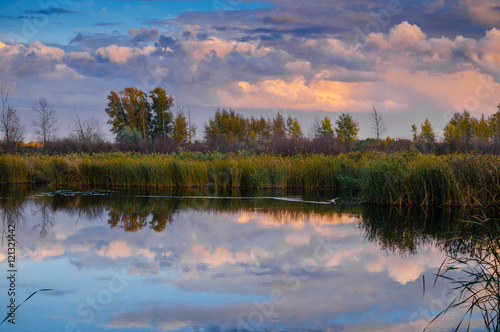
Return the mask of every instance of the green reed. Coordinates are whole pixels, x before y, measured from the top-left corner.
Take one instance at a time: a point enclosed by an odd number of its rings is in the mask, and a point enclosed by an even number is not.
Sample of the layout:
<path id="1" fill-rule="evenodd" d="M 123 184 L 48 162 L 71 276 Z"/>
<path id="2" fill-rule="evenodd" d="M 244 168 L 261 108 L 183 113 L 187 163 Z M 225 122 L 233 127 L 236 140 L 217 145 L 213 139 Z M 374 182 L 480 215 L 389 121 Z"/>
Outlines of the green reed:
<path id="1" fill-rule="evenodd" d="M 55 187 L 87 187 L 98 188 L 121 187 L 158 188 L 168 187 L 269 188 L 330 188 L 347 190 L 369 203 L 400 205 L 458 205 L 467 206 L 496 203 L 500 174 L 500 157 L 491 155 L 457 154 L 443 156 L 425 155 L 410 152 L 389 154 L 372 152 L 343 154 L 335 156 L 328 156 L 316 154 L 287 156 L 269 154 L 231 153 L 227 154 L 182 152 L 168 155 L 154 154 L 145 155 L 130 153 L 117 153 L 86 155 L 79 154 L 59 156 L 31 155 L 27 156 L 13 155 L 0 155 L 0 181 L 10 184 L 33 183 L 48 183 Z"/>

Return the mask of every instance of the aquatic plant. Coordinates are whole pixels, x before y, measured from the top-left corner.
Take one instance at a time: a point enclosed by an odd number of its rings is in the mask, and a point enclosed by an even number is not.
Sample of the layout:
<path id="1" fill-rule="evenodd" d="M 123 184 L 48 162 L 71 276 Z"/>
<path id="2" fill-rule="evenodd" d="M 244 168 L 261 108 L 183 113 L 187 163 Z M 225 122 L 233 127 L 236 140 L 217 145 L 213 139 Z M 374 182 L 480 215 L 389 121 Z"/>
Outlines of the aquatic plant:
<path id="1" fill-rule="evenodd" d="M 456 331 L 460 328 L 466 318 L 469 317 L 468 332 L 474 312 L 478 312 L 482 318 L 487 331 L 499 331 L 500 327 L 500 225 L 495 221 L 483 215 L 471 221 L 465 221 L 473 229 L 468 236 L 457 234 L 456 240 L 462 243 L 462 247 L 467 248 L 459 253 L 448 257 L 443 263 L 438 272 L 435 279 L 444 278 L 450 282 L 450 294 L 456 294 L 448 306 L 444 309 L 430 322 L 428 326 L 441 316 L 453 309 L 465 309 L 465 313 L 457 326 Z M 461 270 L 461 277 L 450 276 L 451 271 Z"/>
<path id="2" fill-rule="evenodd" d="M 491 155 L 465 154 L 455 154 L 443 156 L 426 155 L 410 152 L 388 154 L 375 152 L 342 154 L 334 156 L 316 154 L 281 156 L 272 154 L 230 153 L 211 153 L 182 152 L 174 154 L 138 154 L 134 153 L 76 154 L 62 156 L 34 155 L 0 155 L 0 181 L 9 184 L 32 183 L 47 183 L 59 188 L 74 187 L 108 188 L 119 187 L 161 188 L 165 187 L 262 188 L 331 188 L 347 190 L 367 203 L 401 205 L 458 205 L 467 206 L 496 203 L 499 190 L 500 168 L 500 157 Z"/>

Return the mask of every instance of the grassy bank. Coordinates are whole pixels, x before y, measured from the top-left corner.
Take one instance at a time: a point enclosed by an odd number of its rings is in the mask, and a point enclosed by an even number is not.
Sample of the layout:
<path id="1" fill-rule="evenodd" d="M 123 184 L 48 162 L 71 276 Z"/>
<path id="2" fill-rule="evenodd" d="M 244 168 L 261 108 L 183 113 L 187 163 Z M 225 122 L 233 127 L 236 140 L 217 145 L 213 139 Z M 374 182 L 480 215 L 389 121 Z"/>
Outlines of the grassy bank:
<path id="1" fill-rule="evenodd" d="M 382 154 L 378 153 L 355 153 L 335 156 L 313 155 L 298 155 L 287 157 L 271 155 L 252 155 L 243 153 L 220 154 L 183 153 L 171 155 L 147 155 L 113 153 L 109 154 L 55 156 L 34 155 L 30 156 L 0 155 L 0 181 L 11 184 L 32 183 L 49 183 L 55 187 L 86 187 L 99 188 L 122 187 L 195 187 L 214 186 L 224 188 L 296 188 L 337 188 L 359 192 L 363 200 L 369 203 L 407 205 L 484 205 L 496 202 L 500 179 L 500 160 L 499 156 L 460 154 L 438 156 L 407 153 Z"/>

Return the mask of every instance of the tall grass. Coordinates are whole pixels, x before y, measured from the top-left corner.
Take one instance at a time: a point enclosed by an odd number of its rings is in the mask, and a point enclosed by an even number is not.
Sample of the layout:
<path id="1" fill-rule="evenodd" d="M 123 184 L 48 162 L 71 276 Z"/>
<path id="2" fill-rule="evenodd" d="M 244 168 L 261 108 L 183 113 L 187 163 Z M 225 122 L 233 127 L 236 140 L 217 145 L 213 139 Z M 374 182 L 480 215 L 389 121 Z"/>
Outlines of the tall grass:
<path id="1" fill-rule="evenodd" d="M 389 154 L 381 153 L 356 153 L 328 156 L 317 154 L 282 156 L 267 154 L 256 155 L 247 153 L 181 153 L 167 155 L 153 154 L 114 153 L 87 155 L 76 154 L 61 156 L 32 155 L 28 156 L 12 155 L 0 155 L 0 181 L 10 184 L 33 183 L 48 183 L 55 187 L 90 187 L 95 188 L 128 187 L 154 188 L 169 187 L 184 187 L 189 188 L 213 186 L 219 188 L 325 188 L 346 189 L 359 194 L 365 202 L 380 204 L 407 205 L 461 205 L 466 206 L 496 203 L 498 194 L 500 174 L 500 157 L 489 155 L 457 154 L 442 156 L 425 155 L 409 152 Z"/>
<path id="2" fill-rule="evenodd" d="M 470 322 L 474 313 L 480 313 L 487 331 L 500 331 L 500 225 L 494 220 L 482 216 L 467 222 L 475 229 L 469 237 L 457 236 L 459 240 L 463 242 L 463 247 L 468 248 L 457 255 L 449 256 L 443 263 L 437 274 L 436 279 L 440 277 L 449 281 L 451 288 L 450 294 L 454 293 L 454 297 L 448 306 L 443 310 L 429 323 L 428 327 L 437 319 L 452 309 L 461 308 L 466 312 L 460 321 L 456 329 L 460 328 L 463 322 L 469 317 L 468 332 L 470 328 Z M 449 273 L 458 270 L 462 271 L 462 277 L 454 277 Z"/>

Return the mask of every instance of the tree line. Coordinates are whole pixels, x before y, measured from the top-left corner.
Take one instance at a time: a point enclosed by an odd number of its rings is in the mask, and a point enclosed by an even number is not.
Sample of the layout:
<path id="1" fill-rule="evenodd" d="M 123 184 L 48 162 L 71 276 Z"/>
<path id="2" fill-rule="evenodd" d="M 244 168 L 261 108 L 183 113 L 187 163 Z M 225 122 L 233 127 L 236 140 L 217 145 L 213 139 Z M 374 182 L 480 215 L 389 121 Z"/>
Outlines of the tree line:
<path id="1" fill-rule="evenodd" d="M 258 152 L 263 151 L 294 153 L 301 152 L 333 153 L 374 150 L 388 151 L 417 150 L 421 152 L 442 154 L 457 151 L 479 150 L 500 153 L 500 103 L 496 113 L 488 117 L 475 118 L 466 110 L 454 114 L 444 128 L 444 138 L 439 140 L 429 120 L 425 120 L 418 128 L 415 123 L 411 127 L 412 139 L 400 139 L 382 138 L 386 130 L 382 114 L 374 107 L 369 115 L 372 124 L 371 129 L 374 138 L 359 140 L 358 135 L 360 126 L 348 112 L 341 113 L 334 123 L 329 117 L 316 118 L 306 134 L 296 117 L 277 113 L 272 117 L 246 117 L 233 109 L 219 108 L 203 127 L 203 141 L 196 140 L 197 127 L 193 124 L 189 108 L 179 103 L 161 87 L 156 87 L 147 93 L 135 87 L 126 87 L 120 91 L 109 91 L 105 113 L 117 143 L 105 142 L 100 122 L 94 117 L 82 121 L 75 107 L 70 137 L 55 139 L 57 128 L 56 112 L 44 97 L 33 108 L 35 116 L 31 124 L 39 145 L 46 150 L 51 148 L 55 151 L 66 152 L 84 151 L 89 152 L 121 150 L 137 150 L 145 152 L 171 152 L 183 149 L 205 151 L 230 151 L 246 149 Z M 15 108 L 9 104 L 8 93 L 0 87 L 1 106 L 0 127 L 3 151 L 15 151 L 21 147 L 26 129 L 21 123 Z"/>

